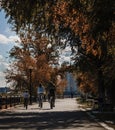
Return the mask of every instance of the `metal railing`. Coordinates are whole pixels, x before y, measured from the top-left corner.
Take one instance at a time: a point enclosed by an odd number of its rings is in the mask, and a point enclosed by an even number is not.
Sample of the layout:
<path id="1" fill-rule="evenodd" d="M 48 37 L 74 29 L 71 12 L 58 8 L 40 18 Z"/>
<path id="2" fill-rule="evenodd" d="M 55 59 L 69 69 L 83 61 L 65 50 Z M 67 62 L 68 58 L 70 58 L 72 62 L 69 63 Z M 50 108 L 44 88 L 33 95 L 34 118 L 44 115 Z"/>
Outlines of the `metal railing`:
<path id="1" fill-rule="evenodd" d="M 6 109 L 10 107 L 17 106 L 15 105 L 23 104 L 24 100 L 22 96 L 16 96 L 18 95 L 12 96 L 7 95 L 3 96 L 0 96 L 0 111 L 2 109 Z M 36 102 L 36 97 L 32 97 L 32 102 Z"/>
<path id="2" fill-rule="evenodd" d="M 22 103 L 22 98 L 19 96 L 1 96 L 0 99 L 0 109 L 8 109 L 6 108 L 11 107 Z"/>

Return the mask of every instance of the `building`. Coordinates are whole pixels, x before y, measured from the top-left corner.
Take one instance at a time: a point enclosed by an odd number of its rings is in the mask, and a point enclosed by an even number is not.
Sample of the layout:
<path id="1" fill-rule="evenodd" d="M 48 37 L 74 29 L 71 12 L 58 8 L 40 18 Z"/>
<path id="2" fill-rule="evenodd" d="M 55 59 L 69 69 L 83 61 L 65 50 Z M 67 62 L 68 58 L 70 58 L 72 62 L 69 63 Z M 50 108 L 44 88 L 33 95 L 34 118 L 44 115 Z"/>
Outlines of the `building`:
<path id="1" fill-rule="evenodd" d="M 77 93 L 77 84 L 72 74 L 73 73 L 67 72 L 66 75 L 67 85 L 65 89 L 64 95 L 72 95 L 70 94 L 76 95 Z"/>
<path id="2" fill-rule="evenodd" d="M 1 94 L 5 93 L 10 92 L 10 88 L 6 87 L 0 87 L 0 94 Z"/>

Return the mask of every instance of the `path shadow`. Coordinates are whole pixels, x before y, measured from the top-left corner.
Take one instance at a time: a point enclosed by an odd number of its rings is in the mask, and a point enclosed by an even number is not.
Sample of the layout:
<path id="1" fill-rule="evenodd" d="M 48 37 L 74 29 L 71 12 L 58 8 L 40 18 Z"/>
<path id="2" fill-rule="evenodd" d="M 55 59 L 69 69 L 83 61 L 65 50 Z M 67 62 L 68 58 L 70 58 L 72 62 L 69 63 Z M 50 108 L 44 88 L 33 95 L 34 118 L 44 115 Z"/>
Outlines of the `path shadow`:
<path id="1" fill-rule="evenodd" d="M 51 112 L 53 111 L 38 113 L 40 112 L 31 112 L 15 113 L 11 112 L 7 111 L 9 112 L 0 112 L 0 129 L 5 130 L 11 129 L 13 130 L 18 129 L 29 130 L 27 129 L 42 130 L 51 130 L 64 129 L 66 130 L 68 128 L 80 128 L 84 127 L 84 124 L 89 122 L 91 123 L 92 121 L 92 125 L 95 125 L 91 119 L 87 116 L 85 112 L 79 111 L 75 111 L 67 112 L 69 111 L 61 112 Z"/>

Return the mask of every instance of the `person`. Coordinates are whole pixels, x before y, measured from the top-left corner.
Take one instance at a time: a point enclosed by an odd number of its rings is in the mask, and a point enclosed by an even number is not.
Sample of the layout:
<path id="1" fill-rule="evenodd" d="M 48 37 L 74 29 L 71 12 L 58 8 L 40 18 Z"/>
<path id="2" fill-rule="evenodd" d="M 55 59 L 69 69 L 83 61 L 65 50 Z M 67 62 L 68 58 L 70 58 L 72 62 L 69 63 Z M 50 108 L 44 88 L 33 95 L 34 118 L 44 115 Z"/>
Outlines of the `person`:
<path id="1" fill-rule="evenodd" d="M 38 96 L 39 107 L 42 107 L 42 103 L 44 94 L 44 88 L 41 83 L 40 83 L 38 87 L 38 88 L 37 92 Z"/>
<path id="2" fill-rule="evenodd" d="M 24 108 L 25 106 L 27 110 L 28 107 L 28 104 L 29 94 L 27 90 L 26 91 L 25 90 L 23 94 L 24 102 Z"/>
<path id="3" fill-rule="evenodd" d="M 71 98 L 73 98 L 73 92 L 71 92 Z"/>
<path id="4" fill-rule="evenodd" d="M 51 82 L 50 82 L 48 86 L 48 99 L 50 102 L 50 98 L 53 97 L 53 107 L 55 107 L 55 93 L 56 89 L 54 84 Z"/>
<path id="5" fill-rule="evenodd" d="M 104 101 L 102 97 L 98 98 L 98 103 L 99 111 L 103 111 L 103 107 Z"/>

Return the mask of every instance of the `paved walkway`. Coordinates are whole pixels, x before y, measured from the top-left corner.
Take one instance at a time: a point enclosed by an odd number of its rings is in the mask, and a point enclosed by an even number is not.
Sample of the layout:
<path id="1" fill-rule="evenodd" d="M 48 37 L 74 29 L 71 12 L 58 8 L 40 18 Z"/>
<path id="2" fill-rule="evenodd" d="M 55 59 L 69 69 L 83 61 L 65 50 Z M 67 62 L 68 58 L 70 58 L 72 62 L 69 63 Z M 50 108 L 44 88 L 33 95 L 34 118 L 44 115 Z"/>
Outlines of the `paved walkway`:
<path id="1" fill-rule="evenodd" d="M 0 111 L 0 130 L 107 130 L 99 124 L 97 123 L 88 116 L 85 111 L 80 110 L 79 105 L 77 104 L 75 99 L 65 98 L 67 99 L 56 99 L 55 109 L 50 109 L 49 103 L 45 101 L 42 109 L 39 109 L 38 104 L 29 105 L 29 108 L 26 110 L 22 105 L 12 108 L 5 110 Z"/>

